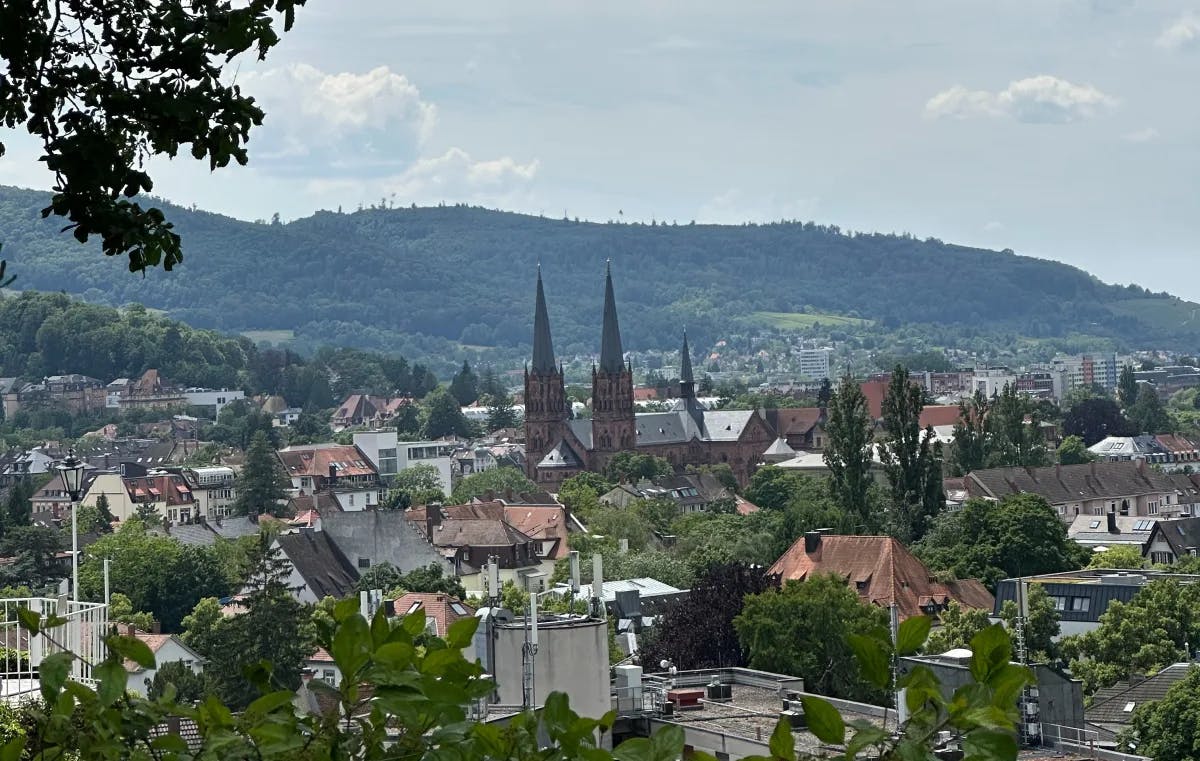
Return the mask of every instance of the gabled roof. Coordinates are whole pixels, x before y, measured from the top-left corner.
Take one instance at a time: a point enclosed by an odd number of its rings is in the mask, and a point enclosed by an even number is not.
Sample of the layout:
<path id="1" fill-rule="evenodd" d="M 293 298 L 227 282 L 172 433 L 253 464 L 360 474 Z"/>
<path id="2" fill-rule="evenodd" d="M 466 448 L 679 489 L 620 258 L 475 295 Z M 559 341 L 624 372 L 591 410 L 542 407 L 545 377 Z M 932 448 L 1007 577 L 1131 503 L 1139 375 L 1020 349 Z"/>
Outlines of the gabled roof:
<path id="1" fill-rule="evenodd" d="M 556 542 L 546 557 L 557 560 L 568 556 L 568 530 L 566 508 L 561 506 L 504 505 L 504 517 L 508 524 L 514 527 L 523 534 L 538 540 Z"/>
<path id="2" fill-rule="evenodd" d="M 971 496 L 983 496 L 999 499 L 1008 494 L 1027 493 L 1039 494 L 1053 505 L 1099 499 L 1112 499 L 1176 490 L 1172 480 L 1141 462 L 1117 461 L 1032 468 L 1010 467 L 972 471 L 964 480 Z"/>
<path id="3" fill-rule="evenodd" d="M 329 596 L 340 599 L 348 596 L 354 592 L 359 576 L 357 571 L 328 536 L 324 532 L 303 530 L 298 533 L 280 535 L 276 540 L 280 549 L 296 569 L 314 595 L 319 599 Z"/>
<path id="4" fill-rule="evenodd" d="M 583 463 L 579 457 L 565 441 L 560 440 L 538 463 L 538 468 L 583 468 Z"/>
<path id="5" fill-rule="evenodd" d="M 427 619 L 432 619 L 436 627 L 435 635 L 444 638 L 450 625 L 461 619 L 474 616 L 475 612 L 474 608 L 455 597 L 439 593 L 408 593 L 396 599 L 394 603 L 394 608 L 397 616 L 405 616 L 419 608 L 423 609 Z"/>
<path id="6" fill-rule="evenodd" d="M 483 502 L 437 508 L 441 514 L 440 523 L 435 521 L 431 535 L 429 530 L 428 511 L 435 508 L 426 506 L 409 508 L 404 514 L 437 548 L 456 548 L 465 546 L 480 547 L 503 547 L 529 543 L 534 539 L 506 521 L 506 507 L 500 502 Z"/>
<path id="7" fill-rule="evenodd" d="M 1125 516 L 1115 515 L 1111 516 L 1117 529 L 1115 533 L 1108 530 L 1110 515 L 1084 515 L 1080 514 L 1073 519 L 1067 531 L 1068 537 L 1079 544 L 1091 547 L 1097 547 L 1111 545 L 1135 545 L 1140 549 L 1148 540 L 1158 520 L 1151 517 Z"/>
<path id="8" fill-rule="evenodd" d="M 780 456 L 789 458 L 795 455 L 796 451 L 788 445 L 784 437 L 779 437 L 763 452 L 764 457 Z"/>
<path id="9" fill-rule="evenodd" d="M 811 537 L 802 536 L 772 565 L 768 572 L 779 575 L 783 580 L 801 580 L 817 574 L 832 573 L 846 580 L 866 602 L 884 607 L 897 605 L 901 618 L 923 614 L 922 607 L 932 602 L 940 608 L 953 599 L 964 607 L 991 611 L 995 605 L 992 595 L 977 580 L 963 580 L 947 583 L 934 580 L 925 565 L 894 537 L 876 536 L 819 534 L 812 553 L 806 550 L 806 543 Z"/>
<path id="10" fill-rule="evenodd" d="M 774 408 L 766 410 L 768 422 L 773 426 L 780 437 L 805 435 L 821 421 L 823 410 L 817 407 L 808 407 L 804 408 Z"/>
<path id="11" fill-rule="evenodd" d="M 1191 517 L 1158 521 L 1147 538 L 1147 545 L 1159 539 L 1166 542 L 1177 557 L 1185 557 L 1190 555 L 1193 550 L 1200 551 L 1200 517 Z"/>
<path id="12" fill-rule="evenodd" d="M 328 478 L 330 465 L 336 465 L 338 477 L 377 476 L 377 471 L 366 456 L 355 445 L 320 444 L 316 445 L 289 447 L 278 451 L 278 456 L 290 477 L 302 476 L 324 478 Z"/>
<path id="13" fill-rule="evenodd" d="M 1129 725 L 1134 710 L 1146 703 L 1161 700 L 1172 686 L 1186 677 L 1194 664 L 1184 663 L 1176 663 L 1163 669 L 1153 676 L 1137 678 L 1131 681 L 1123 681 L 1097 692 L 1092 701 L 1092 706 L 1085 711 L 1085 721 L 1110 728 L 1114 725 Z"/>

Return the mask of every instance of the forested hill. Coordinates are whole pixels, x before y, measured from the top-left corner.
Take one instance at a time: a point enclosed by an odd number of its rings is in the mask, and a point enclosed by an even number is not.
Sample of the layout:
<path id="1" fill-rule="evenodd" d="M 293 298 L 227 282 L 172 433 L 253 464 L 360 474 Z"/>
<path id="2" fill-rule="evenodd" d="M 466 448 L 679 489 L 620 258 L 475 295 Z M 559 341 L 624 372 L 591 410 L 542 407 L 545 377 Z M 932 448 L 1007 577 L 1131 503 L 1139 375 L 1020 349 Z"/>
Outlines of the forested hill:
<path id="1" fill-rule="evenodd" d="M 556 347 L 564 354 L 598 351 L 604 261 L 611 258 L 623 332 L 627 348 L 675 347 L 682 327 L 716 338 L 736 321 L 764 319 L 760 314 L 810 312 L 866 318 L 886 326 L 931 322 L 973 330 L 1004 330 L 1038 338 L 1083 333 L 1116 338 L 1129 345 L 1191 345 L 1200 335 L 1200 322 L 1191 321 L 1194 304 L 1139 288 L 1107 285 L 1081 270 L 1055 262 L 892 235 L 854 234 L 805 222 L 738 226 L 581 223 L 466 207 L 370 209 L 349 213 L 324 212 L 285 224 L 252 223 L 167 205 L 164 209 L 184 239 L 185 263 L 173 273 L 129 274 L 124 266 L 58 232 L 60 220 L 39 218 L 46 194 L 0 186 L 0 241 L 20 289 L 63 290 L 102 304 L 139 302 L 197 326 L 233 331 L 293 329 L 317 342 L 411 350 L 412 341 L 446 339 L 472 345 L 524 345 L 530 340 L 536 264 L 542 264 Z"/>

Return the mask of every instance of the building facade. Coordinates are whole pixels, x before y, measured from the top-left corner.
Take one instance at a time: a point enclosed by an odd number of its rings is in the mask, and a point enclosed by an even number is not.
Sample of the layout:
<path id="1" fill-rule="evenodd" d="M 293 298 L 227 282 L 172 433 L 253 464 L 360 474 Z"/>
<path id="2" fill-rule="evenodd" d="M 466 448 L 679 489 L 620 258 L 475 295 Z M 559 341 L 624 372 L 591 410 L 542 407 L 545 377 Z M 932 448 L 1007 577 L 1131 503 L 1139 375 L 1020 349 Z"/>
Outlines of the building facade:
<path id="1" fill-rule="evenodd" d="M 524 373 L 526 473 L 535 482 L 549 488 L 582 471 L 602 472 L 613 456 L 626 450 L 662 457 L 677 468 L 720 463 L 728 464 L 741 484 L 747 483 L 761 456 L 777 436 L 760 411 L 708 411 L 697 401 L 689 347 L 684 334 L 679 398 L 670 411 L 635 413 L 632 368 L 624 359 L 610 267 L 606 275 L 600 358 L 592 373 L 592 419 L 571 419 L 568 410 L 562 366 L 556 363 L 540 269 L 537 276 L 532 363 Z"/>

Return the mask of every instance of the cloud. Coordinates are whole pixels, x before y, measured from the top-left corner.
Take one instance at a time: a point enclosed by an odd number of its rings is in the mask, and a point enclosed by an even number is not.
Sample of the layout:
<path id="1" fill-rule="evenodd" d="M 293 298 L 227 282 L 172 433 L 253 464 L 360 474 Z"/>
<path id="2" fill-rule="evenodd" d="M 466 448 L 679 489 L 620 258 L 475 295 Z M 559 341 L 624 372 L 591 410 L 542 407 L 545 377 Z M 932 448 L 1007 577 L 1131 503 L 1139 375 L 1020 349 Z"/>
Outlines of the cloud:
<path id="1" fill-rule="evenodd" d="M 935 95 L 926 102 L 924 111 L 926 118 L 937 118 L 1009 117 L 1025 123 L 1067 123 L 1094 117 L 1115 107 L 1118 100 L 1091 85 L 1080 85 L 1049 75 L 1039 75 L 1011 82 L 1003 91 L 969 90 L 961 85 L 957 85 Z"/>
<path id="2" fill-rule="evenodd" d="M 992 233 L 1001 231 L 1005 229 L 1005 225 L 998 221 L 990 221 L 984 224 L 983 229 L 984 232 Z"/>
<path id="3" fill-rule="evenodd" d="M 267 115 L 262 126 L 253 132 L 250 147 L 255 162 L 299 170 L 302 163 L 309 170 L 316 168 L 329 173 L 394 171 L 396 164 L 413 159 L 431 135 L 437 123 L 437 107 L 423 98 L 418 88 L 406 77 L 382 66 L 361 74 L 348 72 L 326 73 L 308 64 L 300 63 L 241 76 L 240 81 L 246 91 L 258 99 Z"/>
<path id="4" fill-rule="evenodd" d="M 1136 143 L 1145 143 L 1157 140 L 1160 135 L 1157 129 L 1149 126 L 1144 128 L 1127 133 L 1122 136 L 1125 141 Z"/>
<path id="5" fill-rule="evenodd" d="M 533 181 L 539 169 L 539 162 L 536 158 L 524 164 L 508 156 L 490 160 L 477 160 L 464 150 L 454 147 L 439 156 L 419 159 L 403 172 L 384 181 L 383 186 L 386 193 L 395 195 L 402 202 L 465 201 L 495 200 L 522 189 Z"/>
<path id="6" fill-rule="evenodd" d="M 1155 42 L 1156 46 L 1168 50 L 1180 50 L 1195 47 L 1200 41 L 1200 17 L 1190 13 L 1186 13 L 1164 29 Z"/>
<path id="7" fill-rule="evenodd" d="M 696 210 L 696 221 L 704 223 L 733 224 L 801 219 L 810 220 L 815 217 L 819 203 L 818 198 L 780 198 L 772 194 L 748 193 L 737 187 L 730 188 L 707 200 Z"/>

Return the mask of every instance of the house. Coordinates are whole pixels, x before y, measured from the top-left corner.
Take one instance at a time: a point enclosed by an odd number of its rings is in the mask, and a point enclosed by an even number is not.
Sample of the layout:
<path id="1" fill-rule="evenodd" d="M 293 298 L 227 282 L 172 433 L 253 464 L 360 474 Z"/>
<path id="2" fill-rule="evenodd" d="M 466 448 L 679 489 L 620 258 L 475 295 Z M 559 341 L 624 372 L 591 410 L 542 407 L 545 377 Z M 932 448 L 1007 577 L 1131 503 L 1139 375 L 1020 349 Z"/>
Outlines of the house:
<path id="1" fill-rule="evenodd" d="M 323 511 L 319 509 L 319 531 L 327 536 L 360 573 L 381 563 L 388 563 L 404 574 L 434 564 L 441 566 L 446 575 L 453 575 L 455 571 L 454 563 L 429 541 L 421 528 L 410 520 L 403 510 L 376 510 L 352 512 Z"/>
<path id="2" fill-rule="evenodd" d="M 1030 493 L 1042 496 L 1067 523 L 1079 515 L 1101 516 L 1109 512 L 1122 516 L 1159 517 L 1177 517 L 1182 512 L 1176 483 L 1167 475 L 1147 466 L 1145 460 L 1115 462 L 1094 462 L 1076 465 L 1058 465 L 1035 468 L 1010 467 L 979 470 L 967 474 L 964 481 L 969 496 L 997 500 L 1012 494 Z"/>
<path id="3" fill-rule="evenodd" d="M 784 441 L 788 447 L 794 450 L 812 450 L 819 451 L 824 448 L 826 441 L 824 426 L 826 419 L 826 409 L 814 407 L 810 408 L 775 408 L 766 410 L 766 419 L 775 431 L 778 437 Z"/>
<path id="4" fill-rule="evenodd" d="M 1141 552 L 1145 546 L 1154 527 L 1159 521 L 1154 518 L 1131 516 L 1120 516 L 1114 513 L 1108 513 L 1104 516 L 1086 515 L 1076 516 L 1067 529 L 1068 537 L 1081 545 L 1097 551 L 1120 545 L 1133 546 Z"/>
<path id="5" fill-rule="evenodd" d="M 328 535 L 322 531 L 302 530 L 297 533 L 283 534 L 277 537 L 273 545 L 285 561 L 289 572 L 286 584 L 298 601 L 305 603 L 316 603 L 327 597 L 342 599 L 355 593 L 359 576 L 358 572 Z"/>
<path id="6" fill-rule="evenodd" d="M 203 409 L 205 415 L 214 420 L 218 417 L 222 409 L 230 403 L 246 398 L 243 390 L 187 388 L 183 393 L 186 404 L 190 407 Z"/>
<path id="7" fill-rule="evenodd" d="M 1189 557 L 1196 557 L 1200 551 L 1200 516 L 1158 521 L 1151 529 L 1144 546 L 1143 554 L 1152 564 L 1171 564 L 1182 558 Z"/>
<path id="8" fill-rule="evenodd" d="M 181 474 L 187 482 L 194 496 L 199 514 L 208 520 L 227 517 L 231 514 L 233 505 L 237 498 L 234 469 L 226 466 L 201 466 L 181 469 Z"/>
<path id="9" fill-rule="evenodd" d="M 154 655 L 155 665 L 148 668 L 128 660 L 124 663 L 127 674 L 127 690 L 146 696 L 159 668 L 170 663 L 181 662 L 198 674 L 202 671 L 204 659 L 191 648 L 186 645 L 177 635 L 145 632 L 126 625 L 123 633 L 136 638 L 146 644 Z"/>
<path id="10" fill-rule="evenodd" d="M 157 369 L 149 369 L 137 380 L 123 388 L 118 395 L 118 405 L 121 410 L 136 409 L 162 409 L 187 405 L 186 398 L 181 390 L 172 386 L 162 378 Z"/>
<path id="11" fill-rule="evenodd" d="M 737 507 L 733 494 L 713 476 L 707 473 L 686 473 L 641 481 L 637 485 L 621 484 L 599 498 L 600 502 L 619 507 L 626 507 L 634 501 L 644 499 L 667 499 L 675 502 L 681 514 L 705 511 L 720 500 L 732 500 Z"/>
<path id="12" fill-rule="evenodd" d="M 277 451 L 277 455 L 297 497 L 324 492 L 334 495 L 340 509 L 352 512 L 379 506 L 383 490 L 378 471 L 363 452 L 355 446 L 326 443 L 313 445 L 291 446 Z"/>
<path id="13" fill-rule="evenodd" d="M 413 400 L 409 397 L 374 396 L 366 394 L 350 394 L 332 415 L 330 425 L 335 432 L 351 427 L 365 426 L 371 428 L 379 428 L 394 418 L 404 407 L 412 404 Z"/>
<path id="14" fill-rule="evenodd" d="M 118 471 L 100 472 L 96 473 L 81 500 L 81 506 L 95 507 L 101 495 L 105 496 L 111 514 L 119 521 L 124 521 L 135 515 L 140 507 L 148 507 L 171 523 L 190 523 L 197 520 L 200 514 L 189 484 L 181 475 L 157 469 L 152 470 L 134 463 L 122 463 Z"/>
<path id="15" fill-rule="evenodd" d="M 450 626 L 459 620 L 476 616 L 474 608 L 452 596 L 440 593 L 406 593 L 394 601 L 395 615 L 402 617 L 410 615 L 418 610 L 423 610 L 426 618 L 426 632 L 435 636 L 444 638 Z"/>
<path id="16" fill-rule="evenodd" d="M 560 504 L 512 504 L 502 501 L 505 521 L 519 531 L 535 540 L 539 545 L 537 552 L 539 557 L 554 561 L 559 560 L 568 556 L 568 534 L 570 530 L 579 530 L 580 525 L 571 519 L 565 507 Z"/>
<path id="17" fill-rule="evenodd" d="M 336 688 L 341 684 L 341 673 L 332 656 L 324 648 L 318 648 L 305 660 L 304 667 L 305 671 L 311 672 L 312 676 Z"/>
<path id="18" fill-rule="evenodd" d="M 1098 740 L 1101 746 L 1115 747 L 1119 734 L 1130 728 L 1133 712 L 1140 706 L 1163 699 L 1170 688 L 1187 677 L 1191 669 L 1198 668 L 1193 662 L 1174 663 L 1151 676 L 1138 675 L 1100 690 L 1093 696 L 1090 707 L 1084 710 L 1084 718 L 1087 729 L 1098 732 Z"/>
<path id="19" fill-rule="evenodd" d="M 354 444 L 374 467 L 383 481 L 388 483 L 398 473 L 417 464 L 428 464 L 437 469 L 443 492 L 449 494 L 452 490 L 453 457 L 456 448 L 452 443 L 444 441 L 405 441 L 400 439 L 395 430 L 376 431 L 355 433 L 353 437 Z"/>
<path id="20" fill-rule="evenodd" d="M 887 608 L 895 605 L 902 619 L 924 614 L 935 615 L 946 608 L 952 599 L 965 608 L 991 610 L 994 605 L 993 597 L 981 583 L 973 579 L 943 582 L 934 579 L 925 565 L 895 538 L 882 536 L 839 535 L 812 530 L 800 538 L 771 566 L 768 573 L 780 576 L 782 581 L 801 580 L 817 574 L 832 573 L 846 580 L 865 602 Z"/>
<path id="21" fill-rule="evenodd" d="M 504 505 L 496 501 L 444 507 L 433 505 L 409 508 L 404 515 L 438 551 L 449 561 L 469 594 L 479 597 L 485 593 L 482 569 L 494 556 L 499 564 L 501 583 L 511 581 L 530 591 L 541 591 L 545 580 L 553 570 L 554 560 L 540 555 L 545 544 L 522 532 L 506 520 Z"/>
<path id="22" fill-rule="evenodd" d="M 1088 568 L 1081 570 L 1002 580 L 997 585 L 993 614 L 998 617 L 1005 601 L 1016 600 L 1018 583 L 1040 584 L 1060 615 L 1060 637 L 1098 629 L 1100 619 L 1114 599 L 1127 604 L 1145 584 L 1158 579 L 1172 579 L 1185 584 L 1200 583 L 1200 575 L 1171 574 L 1154 570 L 1124 570 Z"/>

